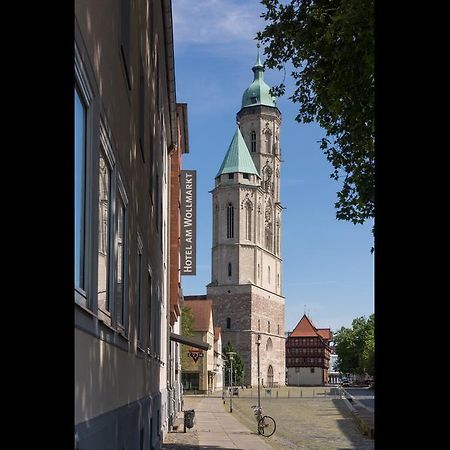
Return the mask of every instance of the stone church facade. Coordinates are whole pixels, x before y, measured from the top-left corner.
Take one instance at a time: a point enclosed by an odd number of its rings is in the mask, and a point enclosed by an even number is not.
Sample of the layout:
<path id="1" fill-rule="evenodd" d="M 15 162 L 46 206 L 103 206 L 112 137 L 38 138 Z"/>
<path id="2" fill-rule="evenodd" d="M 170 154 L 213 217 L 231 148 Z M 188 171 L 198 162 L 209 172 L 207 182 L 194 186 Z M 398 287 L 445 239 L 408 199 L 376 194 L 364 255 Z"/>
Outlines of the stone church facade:
<path id="1" fill-rule="evenodd" d="M 223 345 L 230 341 L 244 362 L 244 384 L 257 386 L 257 335 L 261 336 L 260 355 L 261 382 L 266 386 L 285 385 L 285 359 L 284 316 L 285 300 L 282 294 L 281 224 L 282 208 L 280 201 L 280 165 L 281 161 L 280 138 L 281 114 L 263 78 L 264 71 L 259 56 L 253 69 L 254 80 L 244 93 L 241 108 L 237 115 L 238 126 L 215 180 L 215 187 L 212 192 L 213 230 L 212 257 L 212 281 L 207 287 L 207 298 L 212 300 L 215 324 L 222 328 Z"/>

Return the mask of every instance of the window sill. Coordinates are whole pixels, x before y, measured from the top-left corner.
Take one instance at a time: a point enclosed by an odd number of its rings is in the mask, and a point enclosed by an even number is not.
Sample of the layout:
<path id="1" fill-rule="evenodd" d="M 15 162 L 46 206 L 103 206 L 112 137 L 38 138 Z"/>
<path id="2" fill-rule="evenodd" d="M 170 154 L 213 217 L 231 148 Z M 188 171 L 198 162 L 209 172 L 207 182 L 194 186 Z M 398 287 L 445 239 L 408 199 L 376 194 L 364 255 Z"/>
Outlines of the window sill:
<path id="1" fill-rule="evenodd" d="M 97 315 L 86 306 L 85 306 L 80 303 L 76 301 L 75 300 L 75 305 L 79 308 L 85 313 L 86 313 L 94 318 L 98 319 L 97 318 Z"/>

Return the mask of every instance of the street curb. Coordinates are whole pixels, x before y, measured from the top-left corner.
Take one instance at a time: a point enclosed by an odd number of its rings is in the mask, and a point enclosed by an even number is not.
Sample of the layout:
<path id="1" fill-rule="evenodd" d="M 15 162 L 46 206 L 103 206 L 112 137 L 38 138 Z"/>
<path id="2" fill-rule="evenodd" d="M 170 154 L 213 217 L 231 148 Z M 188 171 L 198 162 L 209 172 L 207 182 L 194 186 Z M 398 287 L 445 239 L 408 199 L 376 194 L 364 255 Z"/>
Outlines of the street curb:
<path id="1" fill-rule="evenodd" d="M 374 439 L 375 437 L 375 430 L 374 426 L 369 425 L 360 415 L 359 411 L 351 403 L 355 401 L 352 396 L 345 391 L 345 389 L 341 389 L 344 393 L 343 398 L 345 403 L 349 409 L 355 419 L 358 426 L 364 435 L 368 436 L 369 438 Z"/>

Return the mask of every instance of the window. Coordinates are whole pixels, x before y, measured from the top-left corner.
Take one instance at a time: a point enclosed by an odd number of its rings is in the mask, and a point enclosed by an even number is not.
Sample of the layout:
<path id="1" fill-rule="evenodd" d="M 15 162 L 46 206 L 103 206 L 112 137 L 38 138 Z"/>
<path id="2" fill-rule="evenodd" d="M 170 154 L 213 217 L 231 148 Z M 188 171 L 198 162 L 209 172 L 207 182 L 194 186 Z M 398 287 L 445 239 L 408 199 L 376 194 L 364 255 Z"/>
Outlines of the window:
<path id="1" fill-rule="evenodd" d="M 270 321 L 268 321 L 268 333 L 270 333 Z"/>
<path id="2" fill-rule="evenodd" d="M 143 249 L 143 245 L 139 235 L 138 236 L 138 247 L 137 260 L 136 291 L 135 295 L 136 301 L 136 330 L 137 342 L 138 346 L 141 346 L 142 310 L 141 312 L 142 281 L 142 268 L 143 260 L 142 255 Z"/>
<path id="3" fill-rule="evenodd" d="M 109 287 L 110 277 L 110 248 L 111 226 L 111 167 L 105 152 L 101 147 L 99 154 L 98 179 L 99 183 L 98 212 L 98 282 L 97 286 L 98 300 L 98 308 L 104 312 L 111 313 L 110 291 Z"/>
<path id="4" fill-rule="evenodd" d="M 258 264 L 257 267 L 257 276 L 259 280 L 260 277 L 260 264 Z"/>
<path id="5" fill-rule="evenodd" d="M 277 334 L 280 335 L 280 326 L 278 323 L 277 328 Z"/>
<path id="6" fill-rule="evenodd" d="M 256 133 L 257 132 L 253 131 L 251 133 L 251 152 L 256 152 Z"/>
<path id="7" fill-rule="evenodd" d="M 121 45 L 121 54 L 123 62 L 128 89 L 131 90 L 130 56 L 130 0 L 121 0 L 121 9 L 120 13 L 121 19 L 120 27 Z"/>
<path id="8" fill-rule="evenodd" d="M 226 328 L 229 329 L 231 328 L 231 318 L 227 318 L 226 321 Z"/>
<path id="9" fill-rule="evenodd" d="M 139 120 L 138 127 L 139 144 L 141 152 L 142 159 L 145 164 L 144 138 L 144 134 L 145 126 L 144 128 L 145 118 L 145 82 L 144 71 L 143 67 L 142 58 L 140 58 L 139 65 L 139 95 L 138 100 L 139 104 L 138 106 L 139 110 L 139 114 L 138 119 Z"/>
<path id="10" fill-rule="evenodd" d="M 258 331 L 260 331 L 260 319 L 258 319 Z"/>
<path id="11" fill-rule="evenodd" d="M 229 173 L 228 176 L 229 179 L 234 179 L 234 173 Z"/>
<path id="12" fill-rule="evenodd" d="M 246 232 L 246 240 L 251 240 L 252 224 L 252 205 L 250 201 L 249 200 L 246 204 L 245 209 L 245 222 L 246 228 L 245 226 Z"/>
<path id="13" fill-rule="evenodd" d="M 147 349 L 147 350 L 149 354 L 153 348 L 154 351 L 153 332 L 152 334 L 153 329 L 152 316 L 152 305 L 153 301 L 152 290 L 152 279 L 151 274 L 149 268 L 148 277 L 148 287 L 149 291 L 148 302 L 147 307 L 148 305 L 148 324 Z"/>
<path id="14" fill-rule="evenodd" d="M 243 173 L 243 178 L 245 179 L 249 179 L 249 174 L 247 173 Z"/>
<path id="15" fill-rule="evenodd" d="M 227 238 L 234 238 L 234 209 L 233 205 L 229 202 L 227 209 Z"/>
<path id="16" fill-rule="evenodd" d="M 97 136 L 99 114 L 94 106 L 96 102 L 94 76 L 81 57 L 78 41 L 78 28 L 75 28 L 76 33 L 74 71 L 75 76 L 74 93 L 74 232 L 74 300 L 79 304 L 94 311 L 96 307 L 96 297 L 95 292 L 92 288 L 95 281 L 95 272 L 96 268 L 92 261 L 95 257 L 96 245 L 96 236 L 92 226 L 96 211 L 96 203 L 97 199 L 93 198 L 93 193 L 97 191 L 96 186 L 97 182 L 98 160 L 94 156 L 98 150 L 93 148 L 93 144 Z"/>
<path id="17" fill-rule="evenodd" d="M 228 264 L 228 277 L 231 277 L 232 275 L 232 266 L 230 262 Z"/>
<path id="18" fill-rule="evenodd" d="M 314 373 L 315 371 L 314 367 L 311 367 L 310 369 L 311 373 Z"/>
<path id="19" fill-rule="evenodd" d="M 127 307 L 126 302 L 125 279 L 126 273 L 125 269 L 126 265 L 125 259 L 127 254 L 126 232 L 126 203 L 124 199 L 124 194 L 119 192 L 117 196 L 116 236 L 116 242 L 117 254 L 115 270 L 115 293 L 117 309 L 117 320 L 119 327 L 125 328 L 127 327 L 125 318 Z"/>
<path id="20" fill-rule="evenodd" d="M 85 290 L 85 257 L 84 253 L 85 245 L 85 198 L 86 194 L 85 190 L 86 180 L 86 127 L 87 109 L 77 88 L 75 88 L 75 133 L 74 137 L 75 145 L 75 234 L 75 287 Z"/>
<path id="21" fill-rule="evenodd" d="M 270 266 L 268 266 L 268 282 L 270 285 Z"/>

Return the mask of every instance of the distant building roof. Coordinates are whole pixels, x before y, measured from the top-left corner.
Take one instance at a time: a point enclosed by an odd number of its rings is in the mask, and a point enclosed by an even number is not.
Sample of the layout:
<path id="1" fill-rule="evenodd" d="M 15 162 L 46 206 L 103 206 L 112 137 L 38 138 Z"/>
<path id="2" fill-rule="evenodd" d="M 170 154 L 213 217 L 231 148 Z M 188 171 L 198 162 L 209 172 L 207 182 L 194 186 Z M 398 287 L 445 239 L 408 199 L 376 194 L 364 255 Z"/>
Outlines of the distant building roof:
<path id="1" fill-rule="evenodd" d="M 317 329 L 318 334 L 323 337 L 323 338 L 327 340 L 331 340 L 332 338 L 332 334 L 330 329 L 328 328 L 319 328 L 321 329 Z"/>
<path id="2" fill-rule="evenodd" d="M 332 335 L 330 328 L 323 328 L 317 329 L 313 324 L 311 320 L 304 314 L 297 325 L 292 332 L 289 337 L 312 337 L 319 336 L 327 341 L 331 340 Z"/>
<path id="3" fill-rule="evenodd" d="M 197 300 L 187 300 L 185 296 L 184 306 L 188 307 L 191 309 L 194 320 L 193 331 L 209 331 L 212 318 L 212 300 L 205 299 Z"/>
<path id="4" fill-rule="evenodd" d="M 217 177 L 225 173 L 237 173 L 235 172 L 254 174 L 259 177 L 259 174 L 255 166 L 246 144 L 238 126 L 230 144 L 227 152 L 219 170 L 216 176 Z"/>

